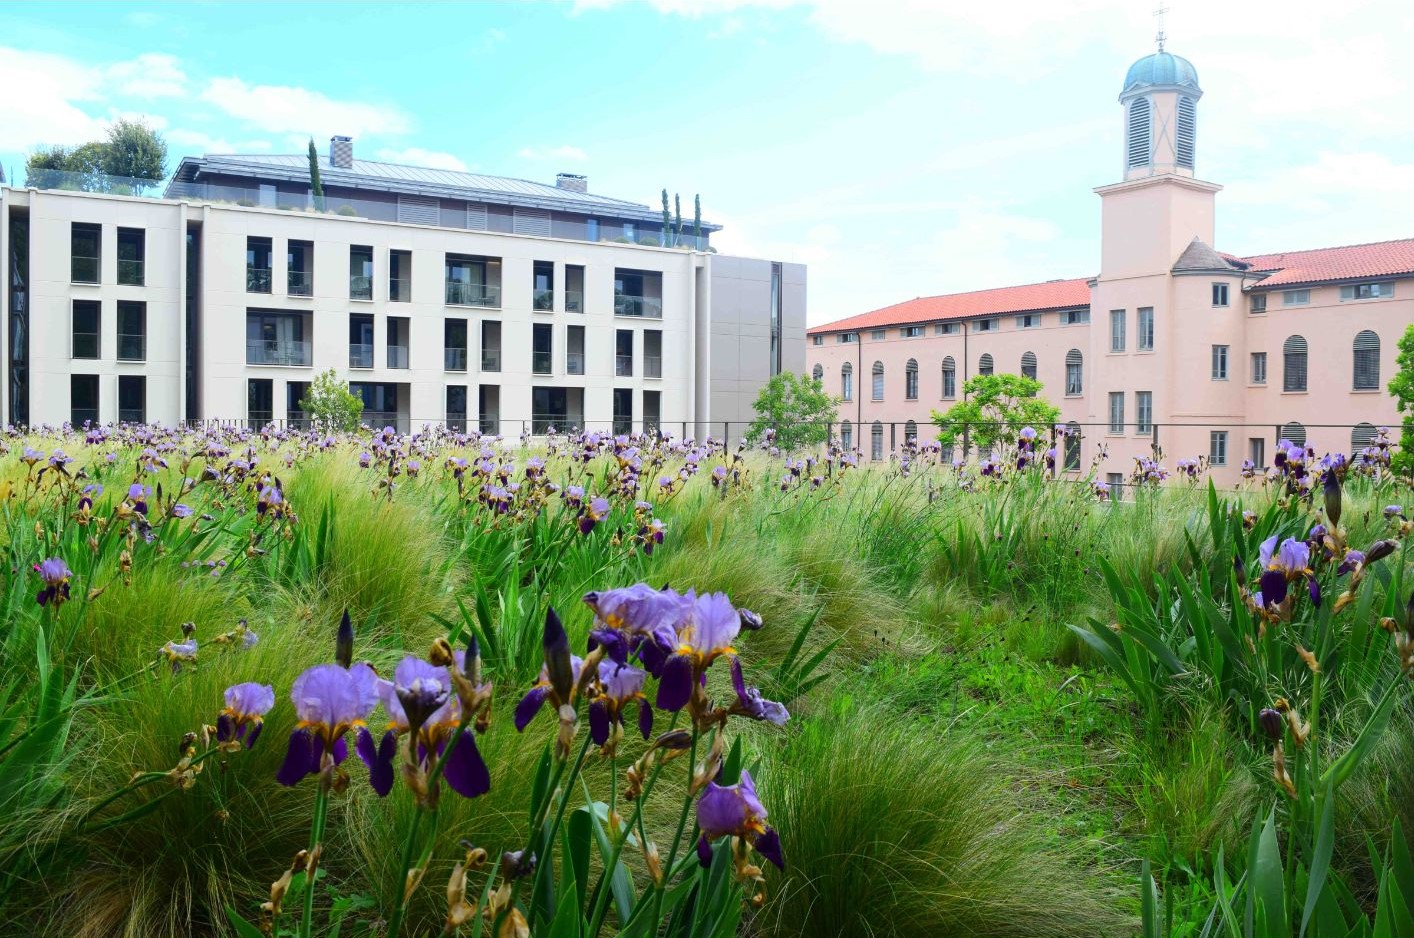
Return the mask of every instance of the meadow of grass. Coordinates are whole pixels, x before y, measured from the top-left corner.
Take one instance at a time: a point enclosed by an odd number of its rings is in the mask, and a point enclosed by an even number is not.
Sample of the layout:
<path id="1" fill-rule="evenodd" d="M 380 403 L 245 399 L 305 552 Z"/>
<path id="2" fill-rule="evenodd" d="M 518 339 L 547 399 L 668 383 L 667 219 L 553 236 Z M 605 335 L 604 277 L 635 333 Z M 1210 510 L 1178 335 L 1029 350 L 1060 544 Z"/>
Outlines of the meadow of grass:
<path id="1" fill-rule="evenodd" d="M 796 463 L 779 454 L 652 439 L 493 441 L 431 433 L 404 439 L 225 430 L 208 434 L 132 429 L 11 435 L 0 458 L 5 625 L 0 641 L 0 916 L 4 935 L 231 935 L 228 907 L 255 922 L 272 883 L 308 842 L 317 786 L 275 784 L 295 717 L 289 687 L 306 667 L 333 660 L 336 629 L 346 611 L 356 633 L 356 656 L 386 676 L 402 656 L 475 632 L 495 698 L 490 726 L 478 738 L 493 784 L 474 800 L 443 794 L 422 885 L 410 894 L 405 934 L 443 934 L 447 880 L 469 841 L 495 856 L 520 847 L 552 716 L 516 733 L 510 713 L 542 669 L 545 612 L 556 609 L 579 655 L 595 619 L 582 594 L 636 583 L 724 594 L 765 622 L 739 639 L 747 680 L 791 709 L 785 726 L 744 722 L 737 735 L 787 859 L 732 930 L 746 935 L 957 936 L 1296 935 L 1307 895 L 1318 912 L 1307 934 L 1361 934 L 1359 920 L 1399 929 L 1414 898 L 1401 899 L 1403 840 L 1414 828 L 1414 694 L 1390 646 L 1410 624 L 1404 607 L 1407 521 L 1384 509 L 1409 497 L 1403 482 L 1341 466 L 1341 528 L 1327 514 L 1318 469 L 1217 493 L 1201 479 L 1142 488 L 1120 504 L 1035 467 L 987 478 L 926 451 L 870 468 L 837 451 Z M 315 934 L 381 934 L 399 894 L 401 850 L 419 810 L 403 785 L 379 799 L 353 758 L 349 791 L 333 795 L 320 868 Z M 1273 535 L 1303 539 L 1317 521 L 1339 532 L 1336 555 L 1311 562 L 1326 602 L 1277 615 L 1251 607 L 1259 542 Z M 258 746 L 209 758 L 198 773 L 179 773 L 184 737 L 216 721 L 225 687 L 245 680 L 273 685 L 277 698 Z M 1300 799 L 1282 793 L 1260 713 L 1282 695 L 1314 723 L 1313 691 L 1321 726 L 1308 750 L 1285 741 Z M 1254 834 L 1275 810 L 1287 872 L 1252 924 L 1241 915 L 1272 852 Z M 643 808 L 642 838 L 672 844 L 685 785 L 671 778 Z M 605 792 L 643 748 L 630 731 L 616 762 L 591 755 L 583 765 L 585 787 Z M 1364 550 L 1384 538 L 1394 551 L 1356 576 L 1336 571 L 1347 545 Z M 68 601 L 37 603 L 43 560 L 66 562 Z M 641 853 L 623 861 L 635 887 L 649 879 Z M 1326 795 L 1319 765 L 1351 765 Z M 173 773 L 129 792 L 135 773 Z M 494 861 L 470 883 L 474 894 L 496 873 Z M 720 664 L 708 690 L 729 695 Z"/>

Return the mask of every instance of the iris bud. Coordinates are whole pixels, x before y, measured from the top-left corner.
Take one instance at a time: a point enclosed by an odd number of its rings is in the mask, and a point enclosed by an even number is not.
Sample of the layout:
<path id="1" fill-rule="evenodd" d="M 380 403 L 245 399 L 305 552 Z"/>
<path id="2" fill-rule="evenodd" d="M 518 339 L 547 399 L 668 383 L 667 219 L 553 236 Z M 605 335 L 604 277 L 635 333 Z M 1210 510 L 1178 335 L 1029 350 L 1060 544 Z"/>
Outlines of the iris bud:
<path id="1" fill-rule="evenodd" d="M 1270 708 L 1265 708 L 1258 714 L 1258 723 L 1265 734 L 1272 740 L 1279 740 L 1283 737 L 1285 724 L 1283 717 L 1277 710 Z"/>
<path id="2" fill-rule="evenodd" d="M 569 702 L 574 685 L 574 676 L 568 639 L 560 619 L 551 606 L 547 611 L 543 640 L 544 659 L 550 684 L 559 701 Z"/>
<path id="3" fill-rule="evenodd" d="M 749 609 L 743 608 L 738 609 L 741 628 L 748 631 L 755 631 L 761 629 L 763 625 L 762 617 L 757 613 Z"/>
<path id="4" fill-rule="evenodd" d="M 336 637 L 335 661 L 346 670 L 352 666 L 354 631 L 349 614 L 346 609 L 343 613 Z"/>
<path id="5" fill-rule="evenodd" d="M 1383 539 L 1374 543 L 1366 552 L 1365 565 L 1369 565 L 1392 554 L 1399 546 L 1398 542 L 1392 539 Z"/>
<path id="6" fill-rule="evenodd" d="M 661 735 L 654 741 L 653 748 L 661 748 L 671 750 L 686 750 L 691 746 L 692 734 L 685 730 L 674 730 Z"/>
<path id="7" fill-rule="evenodd" d="M 1335 469 L 1331 468 L 1326 471 L 1323 485 L 1325 508 L 1326 515 L 1333 527 L 1338 525 L 1342 510 L 1342 496 L 1341 485 Z"/>

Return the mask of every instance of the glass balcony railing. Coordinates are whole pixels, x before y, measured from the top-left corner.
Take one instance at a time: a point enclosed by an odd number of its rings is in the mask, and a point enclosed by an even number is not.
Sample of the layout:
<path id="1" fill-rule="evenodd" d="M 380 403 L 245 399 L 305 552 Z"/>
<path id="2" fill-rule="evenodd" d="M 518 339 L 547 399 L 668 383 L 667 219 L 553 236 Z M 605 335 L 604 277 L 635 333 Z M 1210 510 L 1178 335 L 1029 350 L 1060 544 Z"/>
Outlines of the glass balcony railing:
<path id="1" fill-rule="evenodd" d="M 501 358 L 499 349 L 483 349 L 481 355 L 481 370 L 485 372 L 500 372 L 501 368 Z"/>
<path id="2" fill-rule="evenodd" d="M 311 296 L 313 283 L 312 272 L 301 270 L 288 270 L 287 275 L 287 294 L 291 296 Z"/>
<path id="3" fill-rule="evenodd" d="M 373 368 L 374 353 L 372 344 L 349 343 L 349 368 L 368 369 Z"/>
<path id="4" fill-rule="evenodd" d="M 309 428 L 310 421 L 306 412 L 297 409 L 287 410 L 286 424 L 289 428 L 302 430 Z"/>
<path id="5" fill-rule="evenodd" d="M 489 307 L 496 307 L 500 305 L 500 287 L 492 285 L 449 280 L 445 283 L 445 299 L 447 305 L 459 305 Z"/>
<path id="6" fill-rule="evenodd" d="M 361 423 L 371 428 L 378 429 L 389 426 L 393 427 L 399 433 L 407 433 L 407 418 L 396 412 L 376 411 L 364 410 L 360 417 Z"/>
<path id="7" fill-rule="evenodd" d="M 570 375 L 583 375 L 585 366 L 584 352 L 568 352 L 566 355 L 566 373 Z"/>
<path id="8" fill-rule="evenodd" d="M 309 366 L 312 362 L 311 341 L 272 341 L 256 340 L 247 343 L 246 362 L 252 365 L 297 366 Z"/>
<path id="9" fill-rule="evenodd" d="M 548 351 L 533 351 L 532 356 L 532 373 L 540 375 L 548 375 L 552 373 L 552 353 Z"/>
<path id="10" fill-rule="evenodd" d="M 119 259 L 117 273 L 119 285 L 133 285 L 140 286 L 144 285 L 144 264 L 143 260 L 127 259 Z"/>
<path id="11" fill-rule="evenodd" d="M 145 334 L 123 334 L 119 333 L 117 337 L 117 360 L 122 361 L 145 361 Z"/>
<path id="12" fill-rule="evenodd" d="M 631 377 L 633 374 L 633 356 L 620 354 L 616 355 L 615 370 L 616 376 L 623 377 Z"/>
<path id="13" fill-rule="evenodd" d="M 613 415 L 612 432 L 616 435 L 623 435 L 632 433 L 632 417 L 619 414 Z"/>
<path id="14" fill-rule="evenodd" d="M 499 434 L 500 430 L 500 420 L 498 414 L 491 414 L 480 417 L 478 423 L 480 432 L 484 435 L 490 436 Z"/>
<path id="15" fill-rule="evenodd" d="M 453 432 L 458 433 L 466 433 L 467 418 L 465 413 L 448 413 L 445 420 L 446 427 Z"/>
<path id="16" fill-rule="evenodd" d="M 411 278 L 389 278 L 389 302 L 411 302 Z"/>
<path id="17" fill-rule="evenodd" d="M 645 356 L 644 361 L 644 376 L 648 378 L 662 378 L 662 359 L 658 356 Z"/>
<path id="18" fill-rule="evenodd" d="M 537 311 L 552 311 L 554 304 L 554 291 L 551 289 L 535 289 L 533 297 L 533 309 Z"/>
<path id="19" fill-rule="evenodd" d="M 565 310 L 568 312 L 583 313 L 583 292 L 578 290 L 565 290 Z"/>
<path id="20" fill-rule="evenodd" d="M 350 275 L 349 285 L 350 298 L 360 300 L 372 300 L 373 296 L 372 289 L 372 282 L 370 277 L 358 275 Z"/>
<path id="21" fill-rule="evenodd" d="M 120 423 L 127 423 L 140 424 L 145 423 L 145 410 L 132 408 L 126 409 L 120 408 L 118 412 L 118 419 Z"/>
<path id="22" fill-rule="evenodd" d="M 76 359 L 96 359 L 100 357 L 100 341 L 98 333 L 76 333 L 72 334 L 72 357 Z"/>
<path id="23" fill-rule="evenodd" d="M 615 315 L 662 319 L 662 299 L 657 297 L 635 296 L 629 294 L 615 293 Z"/>
<path id="24" fill-rule="evenodd" d="M 82 428 L 85 424 L 96 425 L 99 423 L 98 409 L 75 408 L 71 410 L 71 425 L 77 428 Z"/>
<path id="25" fill-rule="evenodd" d="M 389 345 L 387 348 L 387 368 L 406 369 L 409 367 L 409 350 L 407 346 L 403 345 Z"/>
<path id="26" fill-rule="evenodd" d="M 249 410 L 247 420 L 250 427 L 257 429 L 265 427 L 274 420 L 273 411 L 269 410 Z"/>
<path id="27" fill-rule="evenodd" d="M 463 372 L 467 370 L 467 352 L 465 348 L 444 348 L 444 369 L 448 371 L 454 371 Z"/>
<path id="28" fill-rule="evenodd" d="M 72 256 L 71 261 L 71 281 L 75 283 L 98 283 L 100 274 L 100 259 L 95 257 Z"/>
<path id="29" fill-rule="evenodd" d="M 246 273 L 246 291 L 254 293 L 271 293 L 272 273 L 271 268 L 252 267 L 248 266 Z"/>

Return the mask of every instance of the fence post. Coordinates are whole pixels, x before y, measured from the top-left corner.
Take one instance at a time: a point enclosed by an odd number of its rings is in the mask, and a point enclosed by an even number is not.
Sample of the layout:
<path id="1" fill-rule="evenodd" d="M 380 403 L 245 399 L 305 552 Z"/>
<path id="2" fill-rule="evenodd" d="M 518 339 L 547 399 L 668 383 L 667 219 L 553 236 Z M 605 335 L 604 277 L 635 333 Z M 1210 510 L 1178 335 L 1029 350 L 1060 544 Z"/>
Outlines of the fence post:
<path id="1" fill-rule="evenodd" d="M 896 440 L 897 432 L 897 422 L 890 422 L 890 455 L 896 453 L 897 449 L 897 444 Z"/>

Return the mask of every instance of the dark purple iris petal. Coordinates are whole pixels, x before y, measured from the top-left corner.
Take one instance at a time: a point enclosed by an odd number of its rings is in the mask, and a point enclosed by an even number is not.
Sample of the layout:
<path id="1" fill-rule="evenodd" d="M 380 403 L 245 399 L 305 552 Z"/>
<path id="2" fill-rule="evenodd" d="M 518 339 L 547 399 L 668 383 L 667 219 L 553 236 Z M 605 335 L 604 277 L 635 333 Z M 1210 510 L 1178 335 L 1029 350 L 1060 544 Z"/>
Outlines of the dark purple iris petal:
<path id="1" fill-rule="evenodd" d="M 263 721 L 254 723 L 251 727 L 248 736 L 245 740 L 245 747 L 249 749 L 253 748 L 263 729 Z"/>
<path id="2" fill-rule="evenodd" d="M 517 731 L 523 731 L 540 710 L 548 696 L 550 688 L 542 684 L 531 688 L 516 706 L 514 717 L 514 724 Z"/>
<path id="3" fill-rule="evenodd" d="M 713 852 L 710 844 L 705 836 L 700 836 L 696 845 L 696 852 L 700 866 L 704 868 L 709 868 L 713 858 Z"/>
<path id="4" fill-rule="evenodd" d="M 371 733 L 363 726 L 357 731 L 355 748 L 358 756 L 368 768 L 370 785 L 380 797 L 386 796 L 392 788 L 394 781 L 394 762 L 397 746 L 397 738 L 395 732 L 391 730 L 386 731 L 382 739 L 376 746 Z"/>
<path id="5" fill-rule="evenodd" d="M 230 714 L 222 713 L 217 717 L 216 734 L 218 741 L 223 742 L 229 742 L 236 738 L 236 724 L 234 719 Z"/>
<path id="6" fill-rule="evenodd" d="M 645 670 L 655 677 L 661 677 L 662 670 L 667 660 L 669 652 L 659 645 L 653 638 L 640 638 L 636 645 L 634 651 Z"/>
<path id="7" fill-rule="evenodd" d="M 333 757 L 334 764 L 339 766 L 348 756 L 348 747 L 345 737 L 339 737 L 334 743 L 331 750 Z"/>
<path id="8" fill-rule="evenodd" d="M 293 731 L 290 737 L 286 757 L 282 766 L 275 777 L 279 783 L 286 786 L 293 786 L 310 773 L 312 763 L 316 764 L 314 755 L 315 743 L 315 736 L 310 730 L 302 728 Z"/>
<path id="9" fill-rule="evenodd" d="M 1285 574 L 1282 570 L 1267 570 L 1262 575 L 1259 581 L 1260 590 L 1266 605 L 1279 605 L 1285 600 L 1288 590 Z"/>
<path id="10" fill-rule="evenodd" d="M 619 664 L 626 664 L 628 650 L 627 641 L 624 633 L 618 630 L 606 628 L 592 630 L 589 637 L 588 649 L 592 651 L 597 647 L 602 646 L 610 659 Z"/>
<path id="11" fill-rule="evenodd" d="M 444 767 L 444 776 L 449 786 L 460 795 L 467 798 L 475 798 L 489 791 L 491 784 L 489 770 L 476 744 L 473 734 L 469 731 L 463 730 Z"/>
<path id="12" fill-rule="evenodd" d="M 1308 578 L 1308 590 L 1310 599 L 1314 606 L 1318 608 L 1321 606 L 1322 596 L 1319 584 L 1314 576 Z"/>
<path id="13" fill-rule="evenodd" d="M 688 703 L 692 693 L 693 669 L 691 659 L 685 655 L 674 655 L 668 658 L 662 669 L 659 686 L 656 705 L 658 709 L 673 712 L 679 711 Z"/>
<path id="14" fill-rule="evenodd" d="M 784 860 L 779 836 L 773 828 L 767 827 L 764 833 L 758 836 L 754 843 L 756 851 L 779 869 L 784 870 Z"/>
<path id="15" fill-rule="evenodd" d="M 653 727 L 654 717 L 653 708 L 646 699 L 641 699 L 639 703 L 638 722 L 638 726 L 643 738 L 646 740 L 651 736 Z"/>
<path id="16" fill-rule="evenodd" d="M 591 739 L 597 745 L 602 746 L 608 741 L 611 721 L 607 705 L 602 697 L 594 700 L 589 704 L 588 713 Z"/>

